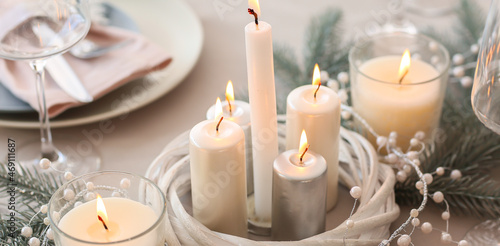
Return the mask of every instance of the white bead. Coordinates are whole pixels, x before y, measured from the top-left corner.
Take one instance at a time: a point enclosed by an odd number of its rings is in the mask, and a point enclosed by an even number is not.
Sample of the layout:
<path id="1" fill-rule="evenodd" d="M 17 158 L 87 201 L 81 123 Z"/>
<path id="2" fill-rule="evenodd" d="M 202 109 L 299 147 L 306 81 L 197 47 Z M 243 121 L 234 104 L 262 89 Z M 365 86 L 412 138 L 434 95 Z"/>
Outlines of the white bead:
<path id="1" fill-rule="evenodd" d="M 56 211 L 55 210 L 52 214 L 53 221 L 57 223 L 60 219 L 60 213 Z"/>
<path id="2" fill-rule="evenodd" d="M 385 157 L 386 159 L 389 164 L 395 164 L 398 160 L 398 156 L 396 155 L 397 154 L 391 153 L 389 154 Z"/>
<path id="3" fill-rule="evenodd" d="M 453 68 L 452 72 L 455 77 L 460 78 L 464 76 L 465 74 L 465 70 L 462 66 L 458 66 L 458 67 Z"/>
<path id="4" fill-rule="evenodd" d="M 341 113 L 341 117 L 345 120 L 349 120 L 351 117 L 351 112 L 347 111 L 342 111 Z"/>
<path id="5" fill-rule="evenodd" d="M 90 201 L 95 199 L 96 197 L 95 193 L 91 192 L 87 192 L 89 193 L 86 193 L 84 197 L 85 201 Z"/>
<path id="6" fill-rule="evenodd" d="M 397 142 L 398 141 L 394 138 L 389 138 L 388 142 L 389 146 L 394 147 L 396 146 Z"/>
<path id="7" fill-rule="evenodd" d="M 418 159 L 419 153 L 416 151 L 410 151 L 407 153 L 407 157 L 411 160 L 415 160 Z"/>
<path id="8" fill-rule="evenodd" d="M 355 187 L 352 187 L 350 191 L 350 195 L 355 199 L 359 199 L 361 197 L 362 193 L 362 189 L 358 186 L 353 186 Z"/>
<path id="9" fill-rule="evenodd" d="M 33 237 L 28 241 L 28 245 L 31 246 L 40 246 L 40 240 L 38 238 L 34 237 Z"/>
<path id="10" fill-rule="evenodd" d="M 460 170 L 455 169 L 451 172 L 450 176 L 452 179 L 457 180 L 461 178 L 462 176 L 461 172 L 460 171 Z"/>
<path id="11" fill-rule="evenodd" d="M 438 167 L 436 170 L 436 174 L 440 176 L 444 175 L 445 171 L 446 170 L 442 167 Z"/>
<path id="12" fill-rule="evenodd" d="M 69 181 L 69 180 L 73 179 L 74 175 L 70 172 L 68 171 L 64 173 L 64 178 Z"/>
<path id="13" fill-rule="evenodd" d="M 391 133 L 390 131 L 389 138 L 397 138 L 398 136 L 397 132 L 393 131 Z"/>
<path id="14" fill-rule="evenodd" d="M 473 82 L 472 78 L 469 76 L 465 76 L 460 79 L 460 82 L 463 88 L 470 88 L 472 86 Z"/>
<path id="15" fill-rule="evenodd" d="M 450 213 L 446 211 L 442 213 L 441 218 L 444 220 L 449 220 L 450 216 Z"/>
<path id="16" fill-rule="evenodd" d="M 342 103 L 346 103 L 348 99 L 348 95 L 345 89 L 340 89 L 338 92 L 338 94 L 339 98 Z"/>
<path id="17" fill-rule="evenodd" d="M 462 241 L 459 241 L 458 246 L 469 246 L 469 245 L 468 241 L 464 240 L 460 240 Z"/>
<path id="18" fill-rule="evenodd" d="M 24 226 L 21 230 L 21 235 L 28 238 L 29 237 L 31 237 L 33 232 L 32 228 L 28 226 Z"/>
<path id="19" fill-rule="evenodd" d="M 400 236 L 397 241 L 397 245 L 400 246 L 406 246 L 410 245 L 411 241 L 411 237 L 409 235 L 405 234 L 404 234 Z"/>
<path id="20" fill-rule="evenodd" d="M 405 171 L 398 171 L 396 175 L 396 178 L 398 182 L 402 183 L 407 179 L 407 175 Z"/>
<path id="21" fill-rule="evenodd" d="M 452 240 L 452 238 L 450 234 L 445 232 L 443 232 L 441 236 L 441 242 L 445 244 L 447 244 L 451 242 Z"/>
<path id="22" fill-rule="evenodd" d="M 457 65 L 462 65 L 464 63 L 465 59 L 463 55 L 461 54 L 455 54 L 452 59 L 454 64 Z"/>
<path id="23" fill-rule="evenodd" d="M 479 48 L 478 44 L 473 44 L 472 46 L 471 44 L 470 50 L 473 54 L 477 54 L 479 52 Z"/>
<path id="24" fill-rule="evenodd" d="M 421 163 L 418 159 L 414 159 L 416 160 L 413 160 L 413 162 L 416 166 L 420 166 L 421 164 Z"/>
<path id="25" fill-rule="evenodd" d="M 432 232 L 433 226 L 432 228 L 432 224 L 428 222 L 424 222 L 421 227 L 421 229 L 424 234 L 428 234 L 428 233 Z"/>
<path id="26" fill-rule="evenodd" d="M 437 51 L 438 49 L 438 44 L 436 42 L 432 41 L 430 41 L 428 46 L 431 51 Z"/>
<path id="27" fill-rule="evenodd" d="M 411 222 L 413 226 L 418 227 L 420 224 L 420 220 L 417 218 L 413 218 Z"/>
<path id="28" fill-rule="evenodd" d="M 75 201 L 74 207 L 77 207 L 83 204 L 82 202 L 78 201 L 76 203 Z"/>
<path id="29" fill-rule="evenodd" d="M 347 72 L 340 72 L 337 76 L 337 80 L 342 83 L 345 84 L 349 81 L 349 76 Z"/>
<path id="30" fill-rule="evenodd" d="M 53 240 L 54 238 L 54 234 L 52 230 L 52 229 L 49 228 L 46 233 L 46 237 L 50 240 Z"/>
<path id="31" fill-rule="evenodd" d="M 94 182 L 87 182 L 86 185 L 88 191 L 93 191 L 95 187 L 93 183 Z"/>
<path id="32" fill-rule="evenodd" d="M 49 225 L 50 224 L 50 220 L 46 217 L 47 218 L 44 218 L 43 222 L 45 225 Z"/>
<path id="33" fill-rule="evenodd" d="M 438 191 L 434 193 L 432 197 L 433 201 L 437 203 L 442 203 L 444 200 L 444 194 L 442 192 Z"/>
<path id="34" fill-rule="evenodd" d="M 425 139 L 425 133 L 422 131 L 417 131 L 414 136 L 415 138 L 421 141 Z"/>
<path id="35" fill-rule="evenodd" d="M 439 57 L 437 56 L 432 56 L 431 59 L 431 63 L 435 65 L 438 63 L 439 63 Z"/>
<path id="36" fill-rule="evenodd" d="M 423 176 L 423 178 L 428 185 L 432 183 L 433 181 L 433 176 L 431 174 L 427 173 L 426 172 Z"/>
<path id="37" fill-rule="evenodd" d="M 422 189 L 419 190 L 420 195 L 424 195 L 424 190 Z"/>
<path id="38" fill-rule="evenodd" d="M 327 86 L 336 92 L 338 92 L 339 88 L 339 84 L 338 81 L 337 81 L 333 79 L 329 79 L 326 84 Z"/>
<path id="39" fill-rule="evenodd" d="M 40 168 L 44 169 L 48 169 L 50 167 L 51 163 L 51 161 L 50 160 L 46 158 L 42 158 L 39 163 Z"/>
<path id="40" fill-rule="evenodd" d="M 321 82 L 323 83 L 327 81 L 328 81 L 329 77 L 329 75 L 327 71 L 321 71 L 320 74 Z"/>
<path id="41" fill-rule="evenodd" d="M 67 201 L 70 201 L 74 199 L 75 195 L 74 191 L 70 189 L 65 189 L 63 194 L 63 198 Z"/>
<path id="42" fill-rule="evenodd" d="M 382 136 L 378 136 L 376 140 L 377 146 L 380 147 L 385 146 L 387 142 L 387 137 Z"/>
<path id="43" fill-rule="evenodd" d="M 113 191 L 111 195 L 113 197 L 121 197 L 121 193 L 116 191 Z"/>
<path id="44" fill-rule="evenodd" d="M 120 187 L 124 189 L 128 189 L 130 187 L 131 183 L 130 179 L 126 178 L 123 178 L 120 182 Z"/>
<path id="45" fill-rule="evenodd" d="M 48 206 L 45 204 L 40 207 L 40 211 L 42 214 L 46 214 L 48 210 Z"/>
<path id="46" fill-rule="evenodd" d="M 413 147 L 415 147 L 419 145 L 420 143 L 420 141 L 418 139 L 414 138 L 413 137 L 410 141 L 410 145 Z"/>
<path id="47" fill-rule="evenodd" d="M 414 218 L 418 217 L 419 213 L 420 212 L 416 209 L 412 209 L 410 212 L 410 216 Z"/>
<path id="48" fill-rule="evenodd" d="M 351 229 L 352 228 L 353 228 L 355 223 L 353 222 L 355 221 L 348 219 L 350 220 L 346 220 L 346 224 L 347 228 Z"/>
<path id="49" fill-rule="evenodd" d="M 403 166 L 403 170 L 408 174 L 410 174 L 412 171 L 412 166 L 407 164 Z"/>
<path id="50" fill-rule="evenodd" d="M 423 182 L 421 181 L 417 181 L 415 185 L 415 187 L 419 190 L 423 188 L 424 186 Z"/>

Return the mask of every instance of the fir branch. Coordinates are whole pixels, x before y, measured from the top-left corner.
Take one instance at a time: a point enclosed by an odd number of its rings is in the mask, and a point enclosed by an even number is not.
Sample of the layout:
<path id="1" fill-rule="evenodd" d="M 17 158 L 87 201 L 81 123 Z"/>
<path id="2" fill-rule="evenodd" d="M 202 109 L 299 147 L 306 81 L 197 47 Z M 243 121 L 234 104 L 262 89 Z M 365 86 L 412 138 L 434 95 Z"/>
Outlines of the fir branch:
<path id="1" fill-rule="evenodd" d="M 484 17 L 485 16 L 480 6 L 475 3 L 475 2 L 467 0 L 461 0 L 460 7 L 457 12 L 458 17 L 460 25 L 454 29 L 460 34 L 462 34 L 461 38 L 467 38 L 469 45 L 477 42 L 477 40 L 481 37 L 484 27 L 485 20 Z"/>
<path id="2" fill-rule="evenodd" d="M 280 84 L 285 85 L 290 89 L 293 89 L 304 84 L 306 80 L 306 76 L 304 74 L 297 61 L 297 59 L 292 48 L 285 45 L 274 44 L 274 51 L 273 49 L 275 74 L 276 78 Z"/>

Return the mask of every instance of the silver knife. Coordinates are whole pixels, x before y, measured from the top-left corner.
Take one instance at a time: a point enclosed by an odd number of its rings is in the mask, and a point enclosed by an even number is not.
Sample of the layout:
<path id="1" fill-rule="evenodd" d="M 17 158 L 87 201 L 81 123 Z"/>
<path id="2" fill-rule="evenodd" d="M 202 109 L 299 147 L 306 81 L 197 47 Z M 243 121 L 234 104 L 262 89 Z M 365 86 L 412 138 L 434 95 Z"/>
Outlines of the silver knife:
<path id="1" fill-rule="evenodd" d="M 77 100 L 81 102 L 86 103 L 93 101 L 93 97 L 90 95 L 77 76 L 73 70 L 69 65 L 62 55 L 58 55 L 52 57 L 48 59 L 45 67 L 59 87 L 69 95 Z M 49 44 L 53 44 L 63 41 L 44 23 L 40 23 L 40 25 L 34 26 L 32 28 L 35 34 L 37 34 L 43 40 L 52 40 Z"/>

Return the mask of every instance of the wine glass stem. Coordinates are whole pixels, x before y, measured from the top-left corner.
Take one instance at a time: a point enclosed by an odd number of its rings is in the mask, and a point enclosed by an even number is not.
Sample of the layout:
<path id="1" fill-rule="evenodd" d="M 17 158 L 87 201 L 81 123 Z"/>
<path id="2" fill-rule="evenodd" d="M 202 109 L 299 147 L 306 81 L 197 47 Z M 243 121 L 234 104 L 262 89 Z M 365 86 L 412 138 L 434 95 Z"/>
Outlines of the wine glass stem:
<path id="1" fill-rule="evenodd" d="M 35 73 L 36 79 L 36 85 L 37 95 L 39 110 L 40 132 L 41 136 L 41 150 L 42 158 L 46 158 L 52 161 L 56 161 L 58 159 L 58 155 L 54 146 L 52 142 L 52 136 L 51 132 L 50 125 L 46 103 L 45 92 L 45 69 L 46 60 L 36 60 L 29 63 L 31 67 Z"/>

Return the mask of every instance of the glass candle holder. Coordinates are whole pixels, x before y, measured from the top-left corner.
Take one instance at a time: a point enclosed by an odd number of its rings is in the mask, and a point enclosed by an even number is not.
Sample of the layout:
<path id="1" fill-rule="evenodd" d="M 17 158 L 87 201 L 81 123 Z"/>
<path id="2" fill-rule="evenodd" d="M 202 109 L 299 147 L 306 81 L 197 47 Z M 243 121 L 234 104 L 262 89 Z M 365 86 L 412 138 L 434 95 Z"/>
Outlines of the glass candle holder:
<path id="1" fill-rule="evenodd" d="M 93 246 L 98 245 L 131 246 L 140 245 L 163 246 L 165 241 L 165 231 L 164 219 L 166 212 L 166 200 L 161 190 L 152 181 L 140 176 L 123 172 L 104 171 L 87 174 L 78 177 L 61 186 L 54 194 L 49 203 L 48 216 L 54 235 L 55 246 Z"/>
<path id="2" fill-rule="evenodd" d="M 362 124 L 364 131 L 373 131 L 382 136 L 387 136 L 394 131 L 405 139 L 412 139 L 418 131 L 425 132 L 427 141 L 433 139 L 439 124 L 446 87 L 450 62 L 449 53 L 442 44 L 424 35 L 403 33 L 391 33 L 377 35 L 360 41 L 349 51 L 352 104 L 355 111 L 370 124 L 368 128 Z M 403 55 L 407 49 L 411 57 L 409 65 L 401 65 Z M 375 147 L 376 140 L 373 134 L 365 134 Z M 409 140 L 398 144 L 404 151 L 409 145 Z"/>

